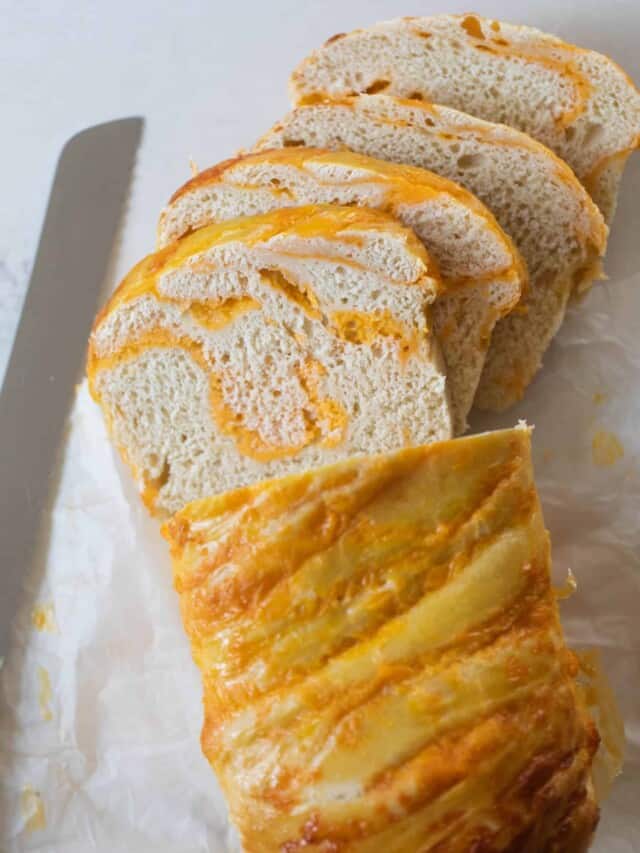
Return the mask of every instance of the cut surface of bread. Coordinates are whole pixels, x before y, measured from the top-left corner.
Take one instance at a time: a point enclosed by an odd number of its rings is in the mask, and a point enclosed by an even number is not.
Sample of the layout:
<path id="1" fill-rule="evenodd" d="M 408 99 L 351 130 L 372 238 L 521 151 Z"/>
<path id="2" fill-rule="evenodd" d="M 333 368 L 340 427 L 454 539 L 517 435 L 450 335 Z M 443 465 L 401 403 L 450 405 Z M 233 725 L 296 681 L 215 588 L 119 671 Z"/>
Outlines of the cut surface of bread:
<path id="1" fill-rule="evenodd" d="M 285 209 L 204 227 L 144 260 L 126 277 L 96 321 L 89 346 L 88 373 L 91 392 L 102 407 L 112 437 L 134 473 L 148 507 L 159 516 L 175 510 L 198 497 L 356 454 L 424 443 L 452 435 L 444 368 L 437 343 L 431 332 L 429 306 L 442 284 L 423 246 L 413 233 L 387 214 L 363 208 L 327 205 Z"/>
<path id="2" fill-rule="evenodd" d="M 599 815 L 591 784 L 591 766 L 599 737 L 575 680 L 578 662 L 564 644 L 550 578 L 549 544 L 533 479 L 528 429 L 516 428 L 373 457 L 361 457 L 199 501 L 183 509 L 162 529 L 171 546 L 183 619 L 204 684 L 203 749 L 219 779 L 247 853 L 338 850 L 342 853 L 388 853 L 498 851 L 525 853 L 577 853 L 586 849 Z"/>
<path id="3" fill-rule="evenodd" d="M 517 304 L 527 279 L 518 251 L 486 207 L 465 189 L 441 177 L 418 168 L 393 164 L 345 151 L 332 152 L 323 149 L 287 148 L 245 155 L 203 171 L 179 189 L 161 215 L 158 232 L 160 246 L 209 223 L 277 208 L 317 203 L 357 204 L 387 211 L 416 232 L 439 267 L 445 288 L 433 306 L 434 330 L 444 355 L 455 433 L 463 433 L 478 384 L 494 324 Z"/>
<path id="4" fill-rule="evenodd" d="M 256 144 L 258 149 L 301 146 L 344 147 L 378 158 L 423 167 L 461 184 L 484 202 L 514 241 L 528 267 L 530 283 L 528 294 L 519 308 L 496 324 L 474 403 L 483 409 L 502 410 L 519 400 L 541 364 L 542 357 L 561 324 L 571 291 L 584 288 L 599 274 L 599 260 L 606 248 L 607 228 L 598 209 L 568 166 L 547 148 L 514 128 L 489 123 L 445 107 L 383 95 L 365 95 L 295 108 Z"/>
<path id="5" fill-rule="evenodd" d="M 552 149 L 574 169 L 609 222 L 614 214 L 619 179 L 627 157 L 640 143 L 640 93 L 626 74 L 612 59 L 594 51 L 580 48 L 531 27 L 517 26 L 468 14 L 396 19 L 335 37 L 303 61 L 291 77 L 291 90 L 295 104 L 371 91 L 421 99 L 455 108 L 490 121 L 507 124 L 526 132 Z"/>

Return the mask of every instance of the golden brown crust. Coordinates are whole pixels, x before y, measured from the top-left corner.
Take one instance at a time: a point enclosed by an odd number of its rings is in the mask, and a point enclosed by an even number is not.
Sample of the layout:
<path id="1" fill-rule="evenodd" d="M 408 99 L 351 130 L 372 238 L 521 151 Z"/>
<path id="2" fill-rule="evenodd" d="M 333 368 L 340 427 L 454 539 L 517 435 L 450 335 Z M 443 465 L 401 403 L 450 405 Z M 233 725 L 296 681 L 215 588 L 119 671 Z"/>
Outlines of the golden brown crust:
<path id="1" fill-rule="evenodd" d="M 171 547 L 184 622 L 204 681 L 205 720 L 201 745 L 219 777 L 248 853 L 319 851 L 412 853 L 416 850 L 445 853 L 583 850 L 598 818 L 589 779 L 598 736 L 575 686 L 576 660 L 564 647 L 549 575 L 549 547 L 532 478 L 528 430 L 517 429 L 357 460 L 254 486 L 189 505 L 163 528 Z"/>
<path id="2" fill-rule="evenodd" d="M 223 160 L 215 165 L 199 172 L 188 181 L 175 191 L 169 200 L 169 204 L 171 204 L 184 195 L 199 187 L 215 182 L 217 178 L 229 168 L 242 159 L 241 155 Z"/>

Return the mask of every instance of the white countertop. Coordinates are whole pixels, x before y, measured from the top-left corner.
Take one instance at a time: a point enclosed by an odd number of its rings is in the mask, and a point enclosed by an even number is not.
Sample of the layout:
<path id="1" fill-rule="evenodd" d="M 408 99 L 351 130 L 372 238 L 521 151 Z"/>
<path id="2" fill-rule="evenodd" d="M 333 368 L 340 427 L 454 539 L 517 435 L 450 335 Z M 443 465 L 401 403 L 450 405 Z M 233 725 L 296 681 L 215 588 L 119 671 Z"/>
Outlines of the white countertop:
<path id="1" fill-rule="evenodd" d="M 102 0 L 61 0 L 4 2 L 0 6 L 3 25 L 0 37 L 0 85 L 3 133 L 0 137 L 3 201 L 0 207 L 0 374 L 4 371 L 36 246 L 57 156 L 66 140 L 81 128 L 117 117 L 142 114 L 147 122 L 122 240 L 114 267 L 114 280 L 153 247 L 155 222 L 160 208 L 174 189 L 187 178 L 190 155 L 200 167 L 207 167 L 253 141 L 287 109 L 286 78 L 293 67 L 309 50 L 334 33 L 399 15 L 468 10 L 470 4 L 479 13 L 512 19 L 517 16 L 512 3 L 489 0 L 405 3 L 394 0 L 321 0 L 309 5 L 296 0 L 271 0 L 267 2 L 220 2 L 216 0 L 187 0 L 172 4 L 156 0 Z M 640 80 L 640 60 L 637 49 L 638 19 L 637 0 L 609 0 L 604 14 L 601 0 L 532 0 L 518 4 L 517 19 L 610 54 Z M 570 7 L 577 9 L 570 28 L 566 26 Z"/>

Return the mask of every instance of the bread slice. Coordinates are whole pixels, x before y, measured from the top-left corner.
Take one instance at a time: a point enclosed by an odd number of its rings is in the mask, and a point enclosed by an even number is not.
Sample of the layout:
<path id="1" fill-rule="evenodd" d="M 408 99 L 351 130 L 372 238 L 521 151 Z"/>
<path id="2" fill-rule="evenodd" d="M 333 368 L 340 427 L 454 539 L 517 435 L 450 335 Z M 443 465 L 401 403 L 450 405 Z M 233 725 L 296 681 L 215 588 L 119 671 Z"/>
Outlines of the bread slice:
<path id="1" fill-rule="evenodd" d="M 590 776 L 599 736 L 576 683 L 577 661 L 564 643 L 550 577 L 549 544 L 533 479 L 528 429 L 519 428 L 347 461 L 196 502 L 183 510 L 163 528 L 171 546 L 183 619 L 204 684 L 203 750 L 217 774 L 246 851 L 340 851 L 344 853 L 388 853 L 498 851 L 583 853 L 599 817 Z"/>
<path id="2" fill-rule="evenodd" d="M 387 214 L 367 209 L 327 205 L 278 210 L 203 228 L 142 261 L 123 281 L 97 320 L 90 341 L 88 371 L 91 392 L 103 409 L 113 439 L 136 476 L 145 502 L 158 516 L 174 511 L 193 499 L 259 480 L 352 455 L 432 441 L 452 435 L 444 369 L 437 343 L 430 331 L 429 305 L 442 285 L 425 249 L 412 232 Z"/>
<path id="3" fill-rule="evenodd" d="M 434 329 L 444 356 L 455 433 L 463 433 L 482 370 L 493 327 L 518 302 L 526 277 L 524 265 L 511 240 L 506 236 L 489 210 L 464 188 L 425 170 L 392 164 L 346 151 L 332 152 L 321 149 L 289 148 L 245 155 L 202 172 L 177 191 L 161 215 L 158 231 L 159 246 L 163 246 L 180 236 L 209 223 L 276 208 L 317 203 L 359 204 L 388 211 L 414 230 L 438 265 L 446 288 L 433 305 Z"/>
<path id="4" fill-rule="evenodd" d="M 609 222 L 614 214 L 619 180 L 627 157 L 640 143 L 640 93 L 625 72 L 607 56 L 566 43 L 531 27 L 517 26 L 468 14 L 410 18 L 389 21 L 345 35 L 335 36 L 301 63 L 290 79 L 294 104 L 372 91 L 443 104 L 493 122 L 507 124 L 526 132 L 552 149 L 574 169 Z"/>
<path id="5" fill-rule="evenodd" d="M 529 268 L 530 290 L 522 304 L 524 312 L 515 311 L 496 324 L 474 402 L 483 409 L 502 410 L 518 400 L 540 366 L 542 357 L 561 324 L 571 290 L 585 288 L 599 272 L 599 259 L 605 251 L 607 230 L 598 209 L 568 166 L 541 144 L 511 128 L 482 121 L 449 108 L 382 95 L 363 95 L 353 98 L 299 107 L 291 112 L 257 143 L 257 149 L 300 146 L 343 147 L 378 158 L 427 168 L 466 187 L 490 208 L 505 231 L 511 236 Z"/>

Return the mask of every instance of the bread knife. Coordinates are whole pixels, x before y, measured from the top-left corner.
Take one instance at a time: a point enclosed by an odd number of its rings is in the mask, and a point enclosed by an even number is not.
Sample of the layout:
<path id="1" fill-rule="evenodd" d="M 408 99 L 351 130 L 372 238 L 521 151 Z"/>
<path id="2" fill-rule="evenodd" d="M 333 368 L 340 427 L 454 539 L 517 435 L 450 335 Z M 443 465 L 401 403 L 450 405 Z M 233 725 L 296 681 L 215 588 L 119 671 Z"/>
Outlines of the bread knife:
<path id="1" fill-rule="evenodd" d="M 68 414 L 81 373 L 87 341 L 124 209 L 144 123 L 143 118 L 131 117 L 90 127 L 73 136 L 63 148 L 57 166 L 32 273 L 0 397 L 0 669 L 8 650 L 12 621 L 20 602 L 24 581 L 32 567 L 55 482 Z"/>

